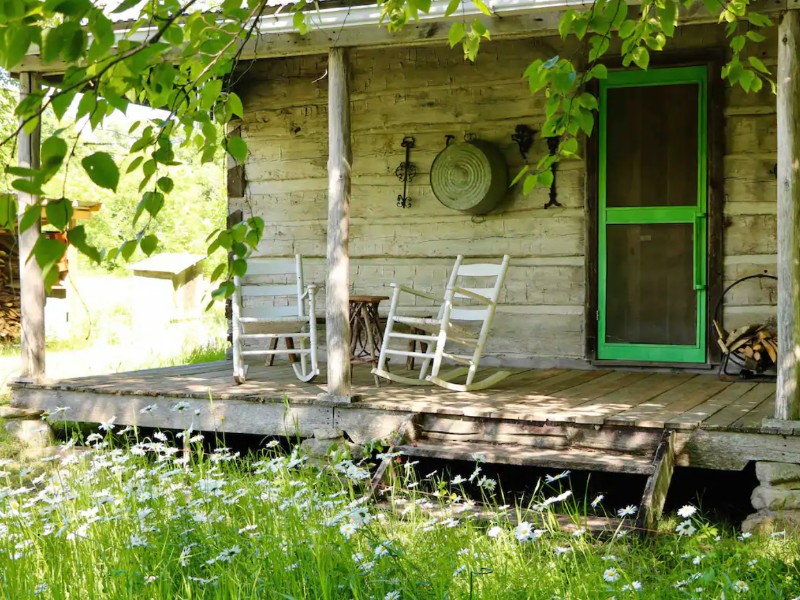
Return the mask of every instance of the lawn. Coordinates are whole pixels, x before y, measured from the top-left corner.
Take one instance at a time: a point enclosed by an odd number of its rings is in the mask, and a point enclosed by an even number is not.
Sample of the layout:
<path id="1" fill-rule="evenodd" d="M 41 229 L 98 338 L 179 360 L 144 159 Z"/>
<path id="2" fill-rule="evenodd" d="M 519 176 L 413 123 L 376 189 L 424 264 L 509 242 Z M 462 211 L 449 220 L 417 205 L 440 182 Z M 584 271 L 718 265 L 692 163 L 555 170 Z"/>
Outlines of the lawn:
<path id="1" fill-rule="evenodd" d="M 587 512 L 630 513 L 625 507 L 606 507 L 601 499 L 576 500 L 569 491 L 569 476 L 550 478 L 525 505 L 505 506 L 500 489 L 476 467 L 465 473 L 443 478 L 441 473 L 418 473 L 414 464 L 396 456 L 394 485 L 381 499 L 394 499 L 394 509 L 379 509 L 369 492 L 370 459 L 355 463 L 340 452 L 321 462 L 310 460 L 295 447 L 273 441 L 263 444 L 260 453 L 243 457 L 219 445 L 213 451 L 198 433 L 186 432 L 177 440 L 160 433 L 142 439 L 131 429 L 114 432 L 112 424 L 87 439 L 90 451 L 76 454 L 66 444 L 64 455 L 36 469 L 4 474 L 7 482 L 0 495 L 0 589 L 6 598 L 307 598 L 311 599 L 482 598 L 792 598 L 800 594 L 797 541 L 781 533 L 758 540 L 709 525 L 695 508 L 688 505 L 665 521 L 661 533 L 644 540 L 623 531 L 599 539 L 579 530 L 570 534 L 547 525 L 554 510 L 571 514 L 578 521 Z M 489 521 L 470 517 L 471 498 L 483 498 L 498 514 Z M 190 453 L 178 448 L 187 443 Z"/>

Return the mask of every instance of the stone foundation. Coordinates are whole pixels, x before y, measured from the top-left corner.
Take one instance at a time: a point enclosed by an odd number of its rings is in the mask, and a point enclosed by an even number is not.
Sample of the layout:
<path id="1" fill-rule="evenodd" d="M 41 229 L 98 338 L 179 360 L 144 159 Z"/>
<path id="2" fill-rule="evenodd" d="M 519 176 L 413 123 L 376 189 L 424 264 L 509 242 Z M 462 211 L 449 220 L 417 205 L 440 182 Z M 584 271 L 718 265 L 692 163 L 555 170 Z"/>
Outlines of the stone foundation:
<path id="1" fill-rule="evenodd" d="M 756 467 L 756 474 L 760 485 L 753 492 L 751 498 L 753 507 L 757 512 L 749 515 L 742 525 L 743 531 L 766 534 L 785 530 L 800 534 L 800 465 L 796 464 L 775 462 L 757 462 Z"/>

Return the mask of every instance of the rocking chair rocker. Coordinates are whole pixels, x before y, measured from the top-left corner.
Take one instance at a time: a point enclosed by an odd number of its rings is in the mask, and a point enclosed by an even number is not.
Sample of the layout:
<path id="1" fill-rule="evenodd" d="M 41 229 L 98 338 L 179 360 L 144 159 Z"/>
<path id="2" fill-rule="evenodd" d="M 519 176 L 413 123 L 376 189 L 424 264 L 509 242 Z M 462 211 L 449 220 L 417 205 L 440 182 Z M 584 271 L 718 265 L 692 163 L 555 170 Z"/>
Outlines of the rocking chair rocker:
<path id="1" fill-rule="evenodd" d="M 510 375 L 509 371 L 499 371 L 479 381 L 475 379 L 508 268 L 509 256 L 504 256 L 500 264 L 462 264 L 463 256 L 459 255 L 452 270 L 443 300 L 436 318 L 415 317 L 398 315 L 398 309 L 401 293 L 439 302 L 439 298 L 432 294 L 394 283 L 391 303 L 378 364 L 372 373 L 389 380 L 410 385 L 423 385 L 434 384 L 453 391 L 475 391 L 491 387 Z M 412 357 L 423 359 L 418 377 L 414 378 L 391 373 L 387 364 L 390 356 Z M 392 340 L 420 342 L 425 351 L 395 349 L 390 346 Z M 458 285 L 460 278 L 479 278 L 490 281 L 483 287 L 462 287 Z M 458 354 L 448 351 L 448 344 L 455 344 L 472 349 L 472 353 Z M 441 373 L 442 364 L 445 359 L 465 366 Z M 478 333 L 456 322 L 480 322 Z M 459 385 L 452 380 L 467 374 L 465 383 Z M 398 330 L 397 325 L 406 326 L 411 332 Z"/>
<path id="2" fill-rule="evenodd" d="M 248 263 L 248 276 L 269 276 L 292 283 L 262 284 L 257 285 L 243 281 L 238 276 L 234 278 L 235 290 L 232 300 L 232 320 L 234 379 L 238 385 L 245 382 L 248 368 L 244 361 L 247 356 L 267 356 L 269 366 L 276 355 L 288 355 L 297 378 L 304 382 L 311 382 L 319 373 L 316 349 L 315 285 L 304 286 L 301 255 L 296 255 L 294 259 L 251 259 Z M 268 342 L 272 342 L 269 348 L 246 346 L 247 342 Z M 277 342 L 284 340 L 285 349 L 278 349 Z"/>

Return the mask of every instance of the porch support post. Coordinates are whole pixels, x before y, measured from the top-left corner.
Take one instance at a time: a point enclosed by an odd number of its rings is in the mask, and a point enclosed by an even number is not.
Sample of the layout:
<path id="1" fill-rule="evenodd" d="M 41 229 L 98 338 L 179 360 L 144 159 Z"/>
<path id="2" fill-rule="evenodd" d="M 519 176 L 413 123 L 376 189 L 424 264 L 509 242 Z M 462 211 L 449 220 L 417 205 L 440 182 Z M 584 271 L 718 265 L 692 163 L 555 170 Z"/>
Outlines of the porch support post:
<path id="1" fill-rule="evenodd" d="M 328 71 L 329 154 L 328 163 L 329 190 L 328 197 L 326 320 L 327 370 L 328 399 L 347 403 L 351 400 L 349 298 L 349 211 L 351 187 L 351 171 L 352 157 L 348 61 L 346 49 L 333 47 L 329 52 Z"/>
<path id="2" fill-rule="evenodd" d="M 777 212 L 778 246 L 778 354 L 779 358 L 775 418 L 779 420 L 800 420 L 800 58 L 800 10 L 789 10 L 784 14 L 779 29 L 779 40 L 777 78 L 778 168 Z"/>
<path id="3" fill-rule="evenodd" d="M 23 232 L 19 233 L 21 327 L 21 378 L 35 381 L 43 379 L 45 372 L 45 323 L 44 319 L 45 293 L 42 271 L 34 258 L 29 259 L 33 248 L 41 232 L 41 219 L 37 219 L 36 223 Z M 40 168 L 40 148 L 41 124 L 40 120 L 30 134 L 20 131 L 18 139 L 18 157 L 19 165 L 24 168 Z M 20 95 L 22 100 L 31 93 L 39 93 L 40 89 L 37 74 L 23 71 L 20 75 Z M 27 207 L 39 201 L 39 197 L 23 192 L 18 192 L 18 218 L 21 219 Z"/>

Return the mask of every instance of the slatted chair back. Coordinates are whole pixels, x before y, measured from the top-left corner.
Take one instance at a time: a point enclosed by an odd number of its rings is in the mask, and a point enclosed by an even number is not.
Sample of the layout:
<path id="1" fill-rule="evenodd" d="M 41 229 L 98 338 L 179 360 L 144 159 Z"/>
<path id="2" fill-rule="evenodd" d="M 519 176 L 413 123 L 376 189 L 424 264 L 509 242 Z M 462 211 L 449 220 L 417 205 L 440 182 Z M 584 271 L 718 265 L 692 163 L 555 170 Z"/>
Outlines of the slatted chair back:
<path id="1" fill-rule="evenodd" d="M 273 320 L 292 320 L 292 318 L 305 319 L 307 315 L 305 303 L 301 300 L 305 290 L 302 259 L 299 254 L 292 259 L 274 258 L 249 258 L 247 274 L 243 278 L 235 277 L 236 288 L 240 296 L 240 317 L 246 319 Z M 267 284 L 260 281 L 267 280 Z"/>
<path id="2" fill-rule="evenodd" d="M 485 321 L 492 318 L 503 287 L 508 267 L 509 256 L 505 255 L 500 263 L 489 263 L 463 264 L 463 255 L 458 255 L 450 276 L 445 294 L 445 305 L 449 302 L 451 306 L 449 316 L 452 321 Z M 459 289 L 486 299 L 488 303 L 480 302 L 469 295 L 458 291 Z"/>
<path id="3" fill-rule="evenodd" d="M 244 277 L 234 277 L 235 289 L 232 305 L 234 379 L 241 384 L 246 378 L 247 368 L 245 357 L 266 356 L 270 366 L 276 355 L 288 356 L 298 378 L 304 381 L 311 381 L 318 373 L 316 354 L 316 317 L 314 313 L 314 300 L 315 286 L 306 286 L 303 274 L 303 261 L 299 254 L 292 259 L 276 258 L 249 258 L 247 272 Z M 277 348 L 282 340 L 286 349 Z"/>

